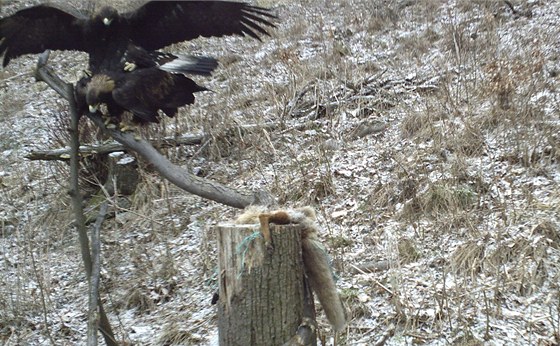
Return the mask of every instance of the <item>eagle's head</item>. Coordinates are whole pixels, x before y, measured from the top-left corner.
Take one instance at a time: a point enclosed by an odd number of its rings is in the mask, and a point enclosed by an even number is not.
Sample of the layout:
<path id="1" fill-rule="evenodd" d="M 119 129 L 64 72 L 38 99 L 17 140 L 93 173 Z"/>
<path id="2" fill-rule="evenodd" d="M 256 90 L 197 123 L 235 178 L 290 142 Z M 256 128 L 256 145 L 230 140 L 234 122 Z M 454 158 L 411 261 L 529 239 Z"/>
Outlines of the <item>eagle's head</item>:
<path id="1" fill-rule="evenodd" d="M 100 20 L 105 26 L 110 26 L 111 23 L 118 17 L 118 13 L 116 9 L 112 7 L 108 6 L 104 6 L 97 14 L 94 19 Z"/>
<path id="2" fill-rule="evenodd" d="M 99 108 L 100 104 L 111 98 L 111 94 L 115 87 L 115 82 L 107 75 L 100 74 L 92 77 L 90 82 L 87 84 L 86 93 L 86 102 L 88 106 L 91 113 L 95 113 Z"/>

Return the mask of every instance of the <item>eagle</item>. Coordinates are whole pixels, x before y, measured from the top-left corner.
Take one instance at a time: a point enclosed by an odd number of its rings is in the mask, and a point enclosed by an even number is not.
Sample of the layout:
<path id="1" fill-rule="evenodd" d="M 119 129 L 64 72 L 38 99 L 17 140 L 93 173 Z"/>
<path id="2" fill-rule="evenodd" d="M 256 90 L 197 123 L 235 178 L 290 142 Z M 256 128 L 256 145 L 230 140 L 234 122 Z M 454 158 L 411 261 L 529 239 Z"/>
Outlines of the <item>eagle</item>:
<path id="1" fill-rule="evenodd" d="M 270 35 L 264 27 L 276 27 L 272 22 L 276 17 L 267 9 L 240 2 L 206 0 L 197 1 L 149 1 L 132 11 L 120 13 L 112 7 L 106 6 L 89 16 L 62 5 L 50 4 L 43 4 L 20 10 L 12 15 L 0 19 L 0 55 L 4 55 L 3 66 L 7 66 L 11 59 L 27 54 L 40 53 L 48 49 L 55 50 L 76 50 L 89 53 L 89 69 L 94 73 L 105 71 L 115 71 L 121 67 L 122 59 L 130 43 L 150 51 L 155 51 L 171 44 L 201 37 L 219 37 L 227 35 L 249 36 L 259 40 L 261 35 Z"/>
<path id="2" fill-rule="evenodd" d="M 77 82 L 75 88 L 75 96 L 79 114 L 83 114 L 88 111 L 92 113 L 97 112 L 102 104 L 106 105 L 108 114 L 111 122 L 120 123 L 125 112 L 132 112 L 132 121 L 140 125 L 159 122 L 159 111 L 170 117 L 174 117 L 181 106 L 193 104 L 195 100 L 194 93 L 209 90 L 206 88 L 198 85 L 194 81 L 182 74 L 176 74 L 164 71 L 156 67 L 148 67 L 146 68 L 139 68 L 129 72 L 123 71 L 106 72 L 84 77 Z"/>
<path id="3" fill-rule="evenodd" d="M 178 107 L 194 103 L 194 93 L 208 90 L 185 76 L 187 74 L 210 75 L 218 65 L 215 59 L 203 56 L 179 55 L 154 51 L 149 51 L 129 43 L 122 60 L 123 69 L 107 70 L 94 74 L 88 73 L 76 83 L 74 90 L 78 113 L 83 114 L 87 112 L 96 113 L 99 109 L 101 104 L 106 104 L 109 121 L 119 123 L 124 112 L 132 113 L 132 121 L 139 124 L 155 123 L 159 122 L 159 110 L 164 114 L 173 118 L 177 112 Z"/>

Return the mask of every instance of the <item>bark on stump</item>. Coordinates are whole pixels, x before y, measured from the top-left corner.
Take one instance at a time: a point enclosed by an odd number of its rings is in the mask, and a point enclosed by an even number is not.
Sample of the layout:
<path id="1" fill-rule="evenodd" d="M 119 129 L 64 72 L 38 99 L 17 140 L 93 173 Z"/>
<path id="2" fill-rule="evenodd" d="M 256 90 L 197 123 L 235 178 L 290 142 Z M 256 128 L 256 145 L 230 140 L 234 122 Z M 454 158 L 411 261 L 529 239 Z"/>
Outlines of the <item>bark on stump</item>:
<path id="1" fill-rule="evenodd" d="M 118 194 L 127 196 L 132 195 L 135 191 L 141 176 L 138 171 L 138 165 L 136 160 L 134 157 L 123 152 L 117 152 L 108 155 L 109 170 L 107 180 L 105 183 L 105 187 L 109 194 L 109 195 L 113 195 L 116 186 Z"/>
<path id="2" fill-rule="evenodd" d="M 271 346 L 284 344 L 295 334 L 302 320 L 304 303 L 304 273 L 301 249 L 300 225 L 271 225 L 274 249 L 268 253 L 261 236 L 259 225 L 245 225 L 223 224 L 218 226 L 218 239 L 220 286 L 219 290 L 218 313 L 219 340 L 221 346 L 248 346 Z"/>

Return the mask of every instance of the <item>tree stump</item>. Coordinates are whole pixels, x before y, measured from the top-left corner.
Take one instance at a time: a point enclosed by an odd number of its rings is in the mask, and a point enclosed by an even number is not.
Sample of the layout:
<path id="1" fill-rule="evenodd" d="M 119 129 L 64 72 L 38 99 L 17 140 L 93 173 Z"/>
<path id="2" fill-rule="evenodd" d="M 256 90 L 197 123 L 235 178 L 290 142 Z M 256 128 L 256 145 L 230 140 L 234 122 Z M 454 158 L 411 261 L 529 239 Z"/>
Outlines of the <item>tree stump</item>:
<path id="1" fill-rule="evenodd" d="M 282 345 L 293 337 L 302 321 L 304 304 L 304 271 L 301 250 L 301 225 L 275 225 L 271 227 L 274 249 L 267 251 L 258 225 L 222 224 L 218 226 L 219 276 L 218 324 L 220 345 L 259 346 Z"/>
<path id="2" fill-rule="evenodd" d="M 122 195 L 128 196 L 134 193 L 140 179 L 140 175 L 138 171 L 138 167 L 137 160 L 132 156 L 123 152 L 116 152 L 108 155 L 109 161 L 109 169 L 107 181 L 105 183 L 105 187 L 109 194 L 111 195 L 117 192 Z M 117 191 L 114 191 L 116 186 Z"/>

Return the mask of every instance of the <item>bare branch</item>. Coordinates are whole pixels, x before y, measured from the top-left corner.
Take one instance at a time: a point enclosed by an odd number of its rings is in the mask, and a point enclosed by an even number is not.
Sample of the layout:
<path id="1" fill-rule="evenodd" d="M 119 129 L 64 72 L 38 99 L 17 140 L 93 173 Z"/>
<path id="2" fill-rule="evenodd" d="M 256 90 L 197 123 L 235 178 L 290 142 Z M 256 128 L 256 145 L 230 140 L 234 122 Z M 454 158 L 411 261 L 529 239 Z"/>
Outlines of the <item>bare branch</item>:
<path id="1" fill-rule="evenodd" d="M 58 77 L 51 68 L 46 65 L 50 55 L 50 50 L 46 50 L 45 52 L 40 55 L 38 60 L 37 67 L 35 73 L 35 77 L 37 81 L 43 81 L 46 83 L 60 95 L 65 99 L 70 102 L 74 102 L 74 90 L 71 84 L 67 83 Z"/>
<path id="2" fill-rule="evenodd" d="M 103 222 L 106 218 L 108 207 L 108 201 L 105 201 L 101 206 L 98 216 L 91 232 L 91 244 L 92 266 L 92 270 L 90 280 L 89 305 L 88 318 L 88 325 L 87 346 L 97 346 L 97 331 L 99 322 L 98 313 L 99 290 L 100 272 L 100 254 L 101 250 L 100 239 L 100 231 Z"/>
<path id="3" fill-rule="evenodd" d="M 171 148 L 183 145 L 201 145 L 209 135 L 205 133 L 197 134 L 186 134 L 179 137 L 165 137 L 161 139 L 148 139 L 151 145 L 157 149 Z M 65 148 L 38 150 L 30 151 L 24 158 L 31 160 L 56 161 L 68 161 L 70 158 L 70 149 L 66 147 Z M 98 155 L 104 155 L 116 152 L 126 151 L 130 148 L 116 142 L 106 143 L 96 145 L 80 145 L 79 152 L 81 156 Z M 228 136 L 231 134 L 245 134 L 258 131 L 282 129 L 283 125 L 281 122 L 268 122 L 261 124 L 257 124 L 241 125 L 230 128 L 223 132 L 222 136 Z M 301 130 L 317 126 L 317 121 L 308 121 L 285 129 L 279 133 L 283 133 L 294 130 Z M 214 135 L 215 138 L 220 135 Z"/>
<path id="4" fill-rule="evenodd" d="M 152 146 L 159 149 L 168 148 L 184 145 L 201 145 L 205 137 L 205 134 L 190 134 L 175 138 L 168 137 L 161 139 L 148 140 Z M 105 155 L 116 152 L 129 150 L 124 145 L 114 142 L 112 143 L 106 143 L 99 145 L 80 145 L 79 152 L 81 156 L 98 155 Z M 26 155 L 25 158 L 31 160 L 43 160 L 48 161 L 52 160 L 67 161 L 70 157 L 69 152 L 70 154 L 69 148 L 59 148 L 61 149 L 45 150 L 35 150 Z"/>
<path id="5" fill-rule="evenodd" d="M 71 119 L 70 133 L 71 137 L 70 142 L 71 153 L 70 168 L 70 194 L 72 198 L 72 204 L 75 217 L 75 225 L 78 232 L 79 240 L 81 248 L 82 258 L 88 280 L 91 278 L 92 266 L 92 261 L 89 246 L 89 240 L 87 234 L 85 223 L 85 216 L 83 212 L 83 205 L 78 183 L 79 167 L 79 162 L 78 151 L 79 147 L 78 128 L 79 115 L 77 111 L 73 85 L 66 83 L 55 75 L 53 71 L 45 65 L 49 56 L 49 51 L 41 54 L 37 67 L 36 78 L 44 81 L 69 102 Z M 99 306 L 100 318 L 99 328 L 104 336 L 106 344 L 110 346 L 114 346 L 118 345 L 116 341 L 108 319 L 103 308 L 102 303 L 98 296 L 97 305 Z"/>
<path id="6" fill-rule="evenodd" d="M 88 114 L 87 116 L 97 125 L 106 131 L 118 142 L 142 156 L 146 161 L 150 162 L 161 175 L 180 188 L 186 191 L 205 198 L 230 206 L 237 208 L 244 208 L 249 205 L 254 204 L 260 204 L 267 201 L 261 201 L 263 194 L 245 194 L 213 181 L 199 177 L 187 172 L 182 168 L 174 164 L 162 155 L 144 139 L 135 138 L 134 134 L 130 133 L 124 133 L 118 130 L 106 128 L 100 115 L 96 114 Z"/>

